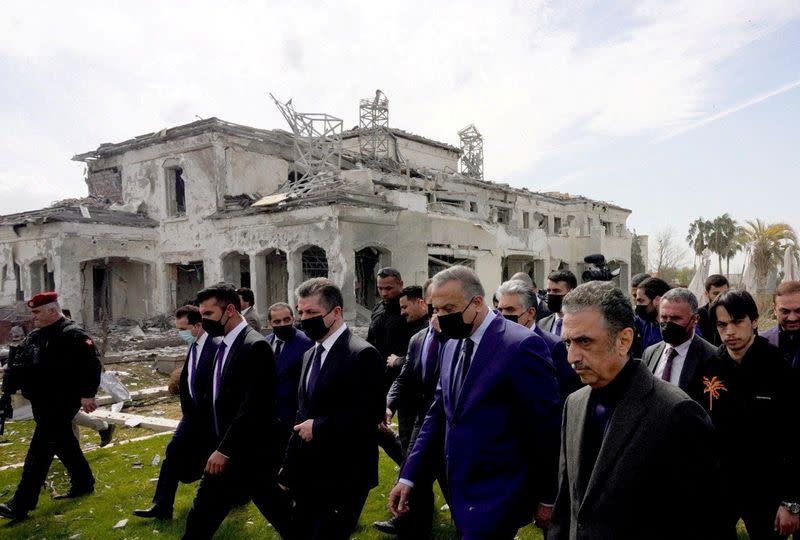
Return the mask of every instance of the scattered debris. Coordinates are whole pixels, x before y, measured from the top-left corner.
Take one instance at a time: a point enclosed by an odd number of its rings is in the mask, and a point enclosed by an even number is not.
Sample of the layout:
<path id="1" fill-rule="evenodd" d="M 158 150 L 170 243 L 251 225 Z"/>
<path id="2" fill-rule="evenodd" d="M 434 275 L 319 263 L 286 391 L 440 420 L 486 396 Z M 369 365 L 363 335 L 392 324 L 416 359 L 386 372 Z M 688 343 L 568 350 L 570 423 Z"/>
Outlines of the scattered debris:
<path id="1" fill-rule="evenodd" d="M 119 521 L 111 528 L 116 529 L 124 528 L 127 524 L 129 520 L 127 519 L 123 519 Z"/>
<path id="2" fill-rule="evenodd" d="M 156 467 L 160 464 L 161 460 L 161 458 L 160 454 L 155 454 L 151 462 L 151 466 Z"/>

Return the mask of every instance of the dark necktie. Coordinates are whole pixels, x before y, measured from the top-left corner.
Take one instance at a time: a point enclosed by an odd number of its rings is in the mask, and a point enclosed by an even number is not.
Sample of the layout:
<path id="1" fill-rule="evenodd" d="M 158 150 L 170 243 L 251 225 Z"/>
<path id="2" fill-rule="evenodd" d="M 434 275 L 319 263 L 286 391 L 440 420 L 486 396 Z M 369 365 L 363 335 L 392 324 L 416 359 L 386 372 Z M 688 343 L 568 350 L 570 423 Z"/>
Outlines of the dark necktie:
<path id="1" fill-rule="evenodd" d="M 431 379 L 433 373 L 435 373 L 438 360 L 439 346 L 439 341 L 435 333 L 432 331 L 429 335 L 429 340 L 427 352 L 423 367 L 423 384 L 427 386 Z"/>
<path id="2" fill-rule="evenodd" d="M 587 486 L 593 470 L 594 470 L 599 453 L 613 408 L 605 405 L 597 399 L 590 413 L 589 424 L 586 429 L 586 441 L 584 447 L 581 477 L 579 481 L 584 492 Z"/>
<path id="3" fill-rule="evenodd" d="M 557 317 L 555 323 L 553 327 L 553 333 L 558 336 L 561 336 L 562 326 L 563 319 Z"/>
<path id="4" fill-rule="evenodd" d="M 213 413 L 215 428 L 217 435 L 220 435 L 220 428 L 217 416 L 216 406 L 216 402 L 220 392 L 221 392 L 221 383 L 223 371 L 223 363 L 225 352 L 227 347 L 226 342 L 221 341 L 215 358 L 214 371 L 214 386 L 217 390 L 214 394 Z"/>
<path id="5" fill-rule="evenodd" d="M 469 369 L 474 346 L 474 342 L 469 338 L 462 340 L 461 352 L 457 368 L 457 374 L 455 394 L 457 401 L 460 396 L 461 391 Z"/>
<path id="6" fill-rule="evenodd" d="M 282 351 L 283 347 L 283 341 L 279 339 L 276 338 L 276 345 L 274 355 L 276 359 L 279 357 Z"/>
<path id="7" fill-rule="evenodd" d="M 672 347 L 667 347 L 666 358 L 666 362 L 664 370 L 662 376 L 662 380 L 669 382 L 671 381 L 671 378 L 673 366 L 673 362 L 678 353 L 676 349 Z"/>
<path id="8" fill-rule="evenodd" d="M 195 389 L 195 384 L 197 369 L 197 344 L 196 342 L 191 345 L 191 376 L 189 380 L 190 393 L 195 401 L 197 401 Z"/>
<path id="9" fill-rule="evenodd" d="M 306 388 L 306 393 L 309 398 L 313 395 L 314 389 L 320 373 L 322 356 L 325 349 L 321 343 L 316 347 L 310 371 Z"/>

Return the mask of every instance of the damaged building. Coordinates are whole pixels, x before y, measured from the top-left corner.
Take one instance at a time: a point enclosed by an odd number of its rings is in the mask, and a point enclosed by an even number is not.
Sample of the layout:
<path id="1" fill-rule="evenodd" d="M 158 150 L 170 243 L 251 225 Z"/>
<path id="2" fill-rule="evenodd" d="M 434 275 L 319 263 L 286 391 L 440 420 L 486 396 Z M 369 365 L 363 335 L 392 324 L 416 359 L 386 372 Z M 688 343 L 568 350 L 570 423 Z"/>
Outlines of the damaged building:
<path id="1" fill-rule="evenodd" d="M 293 289 L 309 277 L 326 276 L 342 287 L 348 320 L 366 316 L 376 301 L 376 269 L 387 264 L 398 268 L 408 284 L 420 284 L 432 274 L 455 263 L 473 267 L 489 289 L 518 271 L 528 272 L 540 286 L 550 271 L 567 268 L 581 275 L 586 254 L 601 253 L 619 270 L 618 284 L 628 287 L 631 237 L 625 223 L 631 211 L 608 203 L 560 193 L 515 188 L 483 179 L 482 137 L 473 125 L 459 132 L 459 148 L 388 126 L 388 101 L 381 93 L 361 102 L 359 127 L 343 132 L 340 120 L 328 115 L 296 113 L 289 103 L 277 102 L 292 131 L 258 129 L 210 118 L 99 147 L 72 158 L 87 165 L 88 197 L 59 202 L 48 208 L 0 217 L 0 305 L 9 306 L 41 291 L 57 290 L 75 318 L 87 325 L 122 318 L 139 320 L 168 312 L 193 299 L 199 288 L 223 280 L 254 290 L 259 313 L 276 301 L 294 302 Z"/>

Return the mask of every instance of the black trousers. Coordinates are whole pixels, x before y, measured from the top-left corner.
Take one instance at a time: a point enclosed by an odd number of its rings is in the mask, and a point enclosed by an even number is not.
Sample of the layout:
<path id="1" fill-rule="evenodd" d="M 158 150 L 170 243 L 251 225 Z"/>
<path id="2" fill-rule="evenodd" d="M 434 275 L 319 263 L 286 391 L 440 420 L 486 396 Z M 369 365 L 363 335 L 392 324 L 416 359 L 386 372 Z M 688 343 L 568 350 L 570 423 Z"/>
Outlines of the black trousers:
<path id="1" fill-rule="evenodd" d="M 161 508 L 172 510 L 179 482 L 186 483 L 193 483 L 201 478 L 207 461 L 212 451 L 208 444 L 178 430 L 167 446 L 165 458 L 161 466 L 158 481 L 153 499 L 153 504 Z"/>
<path id="2" fill-rule="evenodd" d="M 300 540 L 348 540 L 356 526 L 370 490 L 369 488 L 351 488 L 330 497 L 323 497 L 316 494 L 296 494 L 295 537 Z"/>
<path id="3" fill-rule="evenodd" d="M 45 481 L 53 459 L 56 455 L 65 466 L 70 477 L 72 489 L 79 491 L 93 489 L 94 479 L 90 468 L 73 433 L 71 420 L 73 415 L 62 415 L 57 418 L 36 418 L 36 425 L 25 460 L 21 480 L 12 499 L 19 512 L 28 512 L 36 507 L 41 489 Z"/>
<path id="4" fill-rule="evenodd" d="M 187 518 L 184 539 L 211 539 L 232 508 L 241 503 L 243 499 L 249 497 L 263 515 L 283 538 L 292 538 L 291 519 L 291 500 L 288 494 L 283 492 L 278 486 L 274 468 L 253 460 L 237 464 L 231 460 L 222 474 L 212 476 L 204 474 L 200 482 L 194 501 Z"/>
<path id="5" fill-rule="evenodd" d="M 378 444 L 386 453 L 398 466 L 402 464 L 405 458 L 405 454 L 403 448 L 400 438 L 393 432 L 389 431 L 387 432 L 379 430 L 376 425 L 376 429 L 378 432 Z"/>

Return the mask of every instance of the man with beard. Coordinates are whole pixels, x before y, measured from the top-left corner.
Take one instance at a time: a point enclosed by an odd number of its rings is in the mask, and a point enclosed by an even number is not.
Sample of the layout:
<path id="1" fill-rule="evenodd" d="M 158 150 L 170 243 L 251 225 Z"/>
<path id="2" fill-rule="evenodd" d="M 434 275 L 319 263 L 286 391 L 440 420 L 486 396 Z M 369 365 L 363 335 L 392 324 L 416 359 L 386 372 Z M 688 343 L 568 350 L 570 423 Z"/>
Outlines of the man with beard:
<path id="1" fill-rule="evenodd" d="M 687 392 L 691 384 L 695 382 L 695 375 L 698 371 L 698 364 L 702 368 L 711 358 L 715 357 L 717 350 L 704 339 L 695 334 L 695 329 L 698 322 L 698 302 L 694 294 L 686 288 L 674 288 L 664 294 L 659 305 L 659 321 L 663 341 L 648 347 L 643 354 L 642 360 L 656 377 L 679 386 L 683 390 Z"/>
<path id="2" fill-rule="evenodd" d="M 787 281 L 779 285 L 774 294 L 774 312 L 779 324 L 762 334 L 771 344 L 779 348 L 785 361 L 796 370 L 800 370 L 800 281 Z"/>
<path id="3" fill-rule="evenodd" d="M 662 340 L 658 317 L 658 309 L 662 296 L 671 288 L 667 282 L 657 277 L 651 277 L 640 283 L 636 290 L 635 305 L 637 338 L 637 342 L 634 346 L 633 352 L 635 357 L 640 357 L 641 352 Z"/>
<path id="4" fill-rule="evenodd" d="M 547 279 L 547 292 L 546 301 L 548 309 L 551 311 L 551 315 L 543 318 L 536 323 L 540 328 L 557 336 L 561 336 L 562 322 L 561 304 L 565 295 L 573 289 L 577 287 L 577 280 L 574 274 L 568 270 L 559 270 L 550 274 Z"/>

